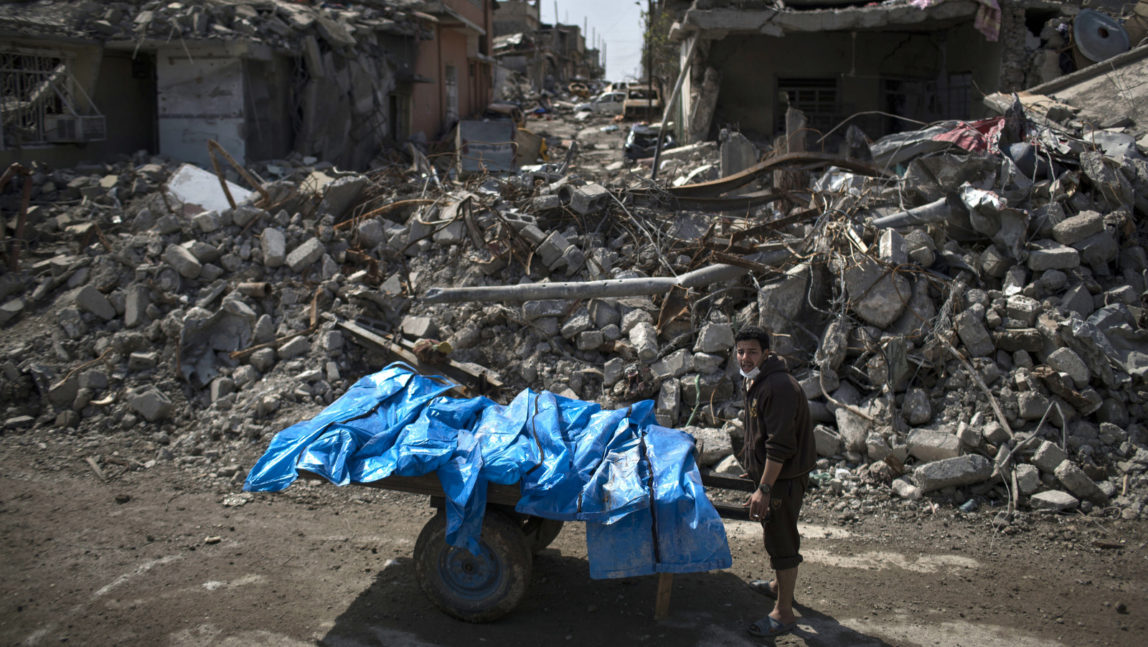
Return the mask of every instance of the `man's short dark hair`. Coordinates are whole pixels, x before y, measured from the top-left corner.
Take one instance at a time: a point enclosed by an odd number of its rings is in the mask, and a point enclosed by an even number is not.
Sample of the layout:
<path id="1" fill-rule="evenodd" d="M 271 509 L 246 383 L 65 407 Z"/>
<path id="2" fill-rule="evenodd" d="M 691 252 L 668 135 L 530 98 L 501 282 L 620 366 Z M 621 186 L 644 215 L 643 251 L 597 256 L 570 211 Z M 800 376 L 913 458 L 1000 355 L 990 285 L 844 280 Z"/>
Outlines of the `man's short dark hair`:
<path id="1" fill-rule="evenodd" d="M 768 330 L 759 326 L 749 325 L 739 330 L 735 336 L 735 342 L 747 341 L 754 340 L 758 341 L 763 351 L 770 350 L 770 334 Z"/>

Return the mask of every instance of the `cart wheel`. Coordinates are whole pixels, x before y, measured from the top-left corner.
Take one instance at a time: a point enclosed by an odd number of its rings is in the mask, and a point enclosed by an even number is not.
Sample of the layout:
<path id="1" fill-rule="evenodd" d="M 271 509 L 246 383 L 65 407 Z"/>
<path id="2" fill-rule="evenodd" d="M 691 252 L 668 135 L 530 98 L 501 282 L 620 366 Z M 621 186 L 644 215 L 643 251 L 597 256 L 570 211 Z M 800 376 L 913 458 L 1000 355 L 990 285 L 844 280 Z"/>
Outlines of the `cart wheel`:
<path id="1" fill-rule="evenodd" d="M 519 526 L 499 513 L 489 510 L 484 518 L 479 554 L 473 556 L 467 549 L 450 546 L 446 541 L 446 515 L 441 511 L 425 525 L 417 540 L 414 551 L 416 576 L 424 592 L 435 605 L 448 614 L 468 622 L 487 622 L 500 618 L 514 609 L 524 595 L 531 576 L 532 558 L 527 541 Z"/>
<path id="2" fill-rule="evenodd" d="M 523 530 L 532 553 L 537 553 L 543 550 L 553 542 L 560 532 L 563 526 L 563 521 L 534 517 L 529 517 L 523 524 Z"/>

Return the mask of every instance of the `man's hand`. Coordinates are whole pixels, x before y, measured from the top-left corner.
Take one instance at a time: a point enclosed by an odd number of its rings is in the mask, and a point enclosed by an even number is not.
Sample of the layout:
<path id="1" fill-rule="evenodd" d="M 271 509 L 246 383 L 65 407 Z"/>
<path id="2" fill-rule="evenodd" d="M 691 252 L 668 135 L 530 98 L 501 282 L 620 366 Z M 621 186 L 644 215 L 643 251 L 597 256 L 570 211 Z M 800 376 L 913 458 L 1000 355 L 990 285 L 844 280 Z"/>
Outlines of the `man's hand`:
<path id="1" fill-rule="evenodd" d="M 770 495 L 764 493 L 759 489 L 755 489 L 747 501 L 746 505 L 748 506 L 750 519 L 757 521 L 764 520 L 768 514 L 770 503 Z"/>

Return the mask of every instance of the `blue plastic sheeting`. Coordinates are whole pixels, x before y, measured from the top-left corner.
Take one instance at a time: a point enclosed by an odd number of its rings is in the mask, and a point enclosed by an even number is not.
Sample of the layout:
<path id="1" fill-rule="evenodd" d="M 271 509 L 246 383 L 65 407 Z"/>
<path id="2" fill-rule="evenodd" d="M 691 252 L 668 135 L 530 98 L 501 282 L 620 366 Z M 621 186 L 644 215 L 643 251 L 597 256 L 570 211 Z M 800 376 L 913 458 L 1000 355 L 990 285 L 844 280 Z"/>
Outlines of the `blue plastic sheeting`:
<path id="1" fill-rule="evenodd" d="M 506 406 L 484 397 L 461 399 L 441 395 L 451 387 L 420 375 L 405 365 L 393 364 L 379 372 L 361 379 L 316 417 L 281 431 L 247 476 L 245 491 L 281 491 L 295 481 L 299 468 L 320 475 L 338 485 L 373 482 L 392 475 L 417 476 L 437 472 L 447 503 L 447 541 L 477 553 L 488 483 L 520 485 L 522 496 L 515 508 L 520 513 L 551 519 L 587 521 L 587 544 L 592 578 L 610 578 L 664 572 L 693 572 L 730 567 L 732 562 L 721 519 L 706 497 L 694 459 L 693 440 L 686 433 L 654 425 L 652 401 L 642 401 L 626 409 L 603 410 L 598 404 L 525 390 Z"/>

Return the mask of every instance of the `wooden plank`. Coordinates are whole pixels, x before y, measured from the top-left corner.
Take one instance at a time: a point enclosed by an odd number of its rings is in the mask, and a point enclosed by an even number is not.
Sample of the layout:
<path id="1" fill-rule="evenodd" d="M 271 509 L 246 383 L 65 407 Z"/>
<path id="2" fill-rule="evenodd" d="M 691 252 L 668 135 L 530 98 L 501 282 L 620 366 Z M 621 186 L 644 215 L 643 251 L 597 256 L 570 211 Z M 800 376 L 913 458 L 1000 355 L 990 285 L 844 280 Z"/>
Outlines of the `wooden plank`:
<path id="1" fill-rule="evenodd" d="M 658 577 L 658 584 L 654 618 L 657 622 L 668 617 L 671 598 L 673 573 L 660 573 Z"/>

